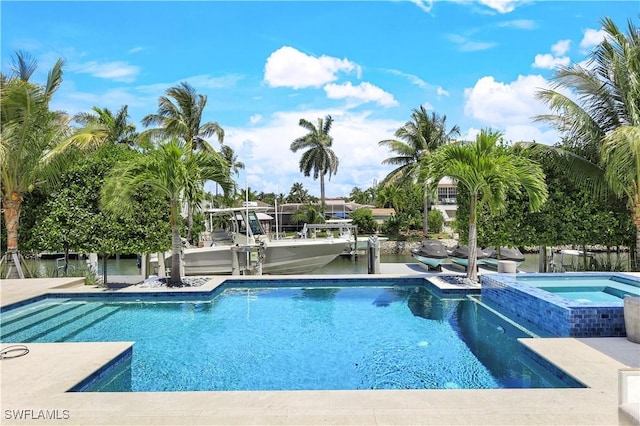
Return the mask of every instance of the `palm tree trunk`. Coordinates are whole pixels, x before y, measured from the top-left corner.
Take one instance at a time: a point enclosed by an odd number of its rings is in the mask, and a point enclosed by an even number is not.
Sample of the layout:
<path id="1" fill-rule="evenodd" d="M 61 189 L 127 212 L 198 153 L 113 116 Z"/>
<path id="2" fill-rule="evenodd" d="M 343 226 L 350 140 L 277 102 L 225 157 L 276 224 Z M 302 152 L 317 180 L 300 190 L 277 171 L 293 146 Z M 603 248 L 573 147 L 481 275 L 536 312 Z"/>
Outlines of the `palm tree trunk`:
<path id="1" fill-rule="evenodd" d="M 325 189 L 324 178 L 324 174 L 320 173 L 320 182 L 321 202 L 321 212 L 324 219 L 325 211 Z"/>
<path id="2" fill-rule="evenodd" d="M 636 244 L 634 262 L 631 263 L 634 271 L 640 271 L 640 256 L 639 258 L 640 251 L 640 194 L 636 193 L 634 197 L 634 207 L 633 214 L 632 218 L 636 227 Z"/>
<path id="3" fill-rule="evenodd" d="M 640 271 L 640 255 L 639 257 L 640 251 L 640 218 L 639 218 L 635 220 L 636 224 L 636 239 L 635 258 L 633 263 L 634 269 L 632 270 L 636 271 Z"/>
<path id="4" fill-rule="evenodd" d="M 181 283 L 181 261 L 180 257 L 181 249 L 181 244 L 180 235 L 178 227 L 174 225 L 172 228 L 172 261 L 171 265 L 170 286 L 179 286 Z"/>
<path id="5" fill-rule="evenodd" d="M 12 256 L 18 253 L 18 240 L 19 218 L 21 210 L 22 198 L 20 194 L 12 191 L 11 196 L 5 196 L 3 200 L 4 208 L 4 214 L 7 236 L 7 253 L 8 259 L 12 259 L 19 263 L 16 263 L 14 268 L 9 268 L 7 279 L 11 279 L 20 278 L 21 265 L 20 264 L 19 256 Z"/>
<path id="6" fill-rule="evenodd" d="M 190 200 L 189 201 L 187 209 L 187 230 L 186 237 L 187 241 L 191 244 L 193 242 L 191 232 L 192 232 L 193 222 L 193 209 Z"/>
<path id="7" fill-rule="evenodd" d="M 477 235 L 476 216 L 477 194 L 472 194 L 470 202 L 469 229 L 469 250 L 467 272 L 467 276 L 470 280 L 477 281 L 478 277 L 477 272 Z"/>
<path id="8" fill-rule="evenodd" d="M 103 283 L 104 287 L 107 287 L 108 285 L 107 272 L 107 267 L 108 255 L 105 253 L 102 254 L 103 258 Z"/>
<path id="9" fill-rule="evenodd" d="M 428 215 L 430 208 L 430 203 L 428 198 L 425 198 L 423 204 L 423 234 L 426 236 L 428 233 Z"/>

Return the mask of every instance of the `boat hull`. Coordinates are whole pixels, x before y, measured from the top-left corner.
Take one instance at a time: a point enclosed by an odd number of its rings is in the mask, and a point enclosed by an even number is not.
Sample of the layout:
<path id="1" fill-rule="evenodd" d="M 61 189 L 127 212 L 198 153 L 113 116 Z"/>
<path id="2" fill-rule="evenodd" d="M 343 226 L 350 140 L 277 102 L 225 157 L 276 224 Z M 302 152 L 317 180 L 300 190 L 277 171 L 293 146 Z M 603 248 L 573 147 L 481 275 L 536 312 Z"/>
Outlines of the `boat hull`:
<path id="1" fill-rule="evenodd" d="M 350 241 L 342 239 L 289 239 L 285 240 L 273 240 L 264 244 L 264 258 L 262 262 L 262 273 L 275 275 L 306 274 L 331 262 L 349 247 Z M 183 254 L 184 269 L 183 273 L 188 276 L 203 275 L 227 275 L 232 274 L 233 253 L 230 246 L 216 246 L 206 248 L 186 249 Z M 237 252 L 240 269 L 245 269 L 247 265 L 257 260 L 258 252 L 249 253 Z"/>
<path id="2" fill-rule="evenodd" d="M 413 253 L 412 252 L 412 257 L 413 257 L 420 262 L 432 268 L 437 269 L 441 269 L 441 265 L 448 259 L 446 258 L 438 258 L 426 257 L 419 254 Z"/>

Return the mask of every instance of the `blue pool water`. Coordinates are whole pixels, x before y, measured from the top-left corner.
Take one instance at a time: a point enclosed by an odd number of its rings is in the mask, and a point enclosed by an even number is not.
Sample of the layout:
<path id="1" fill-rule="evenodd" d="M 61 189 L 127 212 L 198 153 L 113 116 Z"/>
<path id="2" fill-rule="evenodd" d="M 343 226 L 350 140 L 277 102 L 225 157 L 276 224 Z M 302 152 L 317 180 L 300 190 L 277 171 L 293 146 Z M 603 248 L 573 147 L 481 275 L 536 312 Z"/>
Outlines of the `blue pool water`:
<path id="1" fill-rule="evenodd" d="M 420 284 L 389 287 L 288 288 L 228 288 L 217 295 L 196 300 L 122 301 L 73 298 L 44 300 L 2 313 L 2 342 L 27 342 L 135 341 L 131 363 L 125 365 L 127 380 L 100 383 L 89 390 L 147 391 L 343 389 L 405 389 L 577 387 L 581 385 L 557 370 L 544 368 L 516 339 L 528 336 L 469 300 L 439 299 Z"/>

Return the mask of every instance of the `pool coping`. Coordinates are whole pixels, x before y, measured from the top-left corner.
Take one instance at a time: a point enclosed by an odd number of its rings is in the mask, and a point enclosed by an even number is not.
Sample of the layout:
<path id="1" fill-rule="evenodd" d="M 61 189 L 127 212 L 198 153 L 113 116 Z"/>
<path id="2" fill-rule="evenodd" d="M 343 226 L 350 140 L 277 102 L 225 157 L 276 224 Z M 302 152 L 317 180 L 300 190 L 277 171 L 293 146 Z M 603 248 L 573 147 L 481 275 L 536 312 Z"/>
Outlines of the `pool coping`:
<path id="1" fill-rule="evenodd" d="M 68 424 L 392 424 L 617 424 L 617 369 L 635 366 L 621 363 L 596 348 L 615 345 L 638 354 L 640 364 L 640 346 L 619 338 L 606 338 L 607 343 L 590 344 L 590 339 L 561 338 L 539 339 L 521 339 L 522 344 L 590 387 L 582 389 L 425 390 L 226 392 L 71 393 L 66 391 L 130 348 L 133 342 L 97 343 L 61 343 L 29 344 L 30 353 L 24 357 L 0 361 L 3 419 L 5 424 L 45 424 L 38 415 L 59 416 L 58 422 Z M 48 288 L 38 285 L 29 289 L 26 280 L 17 280 L 22 288 L 23 299 L 50 291 L 58 293 L 101 292 L 105 291 L 76 285 L 61 288 L 59 282 Z M 229 277 L 217 277 L 205 284 L 205 289 L 213 290 Z M 5 305 L 4 290 L 12 284 L 3 279 L 0 289 L 1 304 Z M 32 414 L 30 420 L 17 420 L 14 413 L 28 413 L 30 409 Z M 203 287 L 177 289 L 182 292 L 203 291 Z M 140 292 L 140 288 L 124 288 L 116 292 Z M 167 289 L 149 289 L 144 292 L 161 293 Z M 376 275 L 375 278 L 392 278 L 394 275 Z"/>

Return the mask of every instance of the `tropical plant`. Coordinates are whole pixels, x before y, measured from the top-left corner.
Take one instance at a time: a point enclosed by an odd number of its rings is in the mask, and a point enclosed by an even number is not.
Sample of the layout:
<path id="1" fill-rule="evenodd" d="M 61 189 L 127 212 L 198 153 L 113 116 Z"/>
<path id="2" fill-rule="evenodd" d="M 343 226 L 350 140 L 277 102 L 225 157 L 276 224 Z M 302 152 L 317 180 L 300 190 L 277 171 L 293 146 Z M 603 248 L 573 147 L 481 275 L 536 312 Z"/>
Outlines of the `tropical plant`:
<path id="1" fill-rule="evenodd" d="M 442 232 L 442 229 L 445 221 L 443 213 L 439 210 L 430 210 L 428 214 L 429 218 L 429 232 L 434 233 L 438 233 Z"/>
<path id="2" fill-rule="evenodd" d="M 113 144 L 124 144 L 130 147 L 136 145 L 137 135 L 135 125 L 129 122 L 128 106 L 124 105 L 114 115 L 112 111 L 106 108 L 101 108 L 94 106 L 92 109 L 93 113 L 78 113 L 73 118 L 76 122 L 86 127 L 93 127 L 97 130 L 101 130 L 105 140 Z"/>
<path id="3" fill-rule="evenodd" d="M 374 218 L 370 209 L 362 208 L 363 209 L 358 209 L 352 212 L 349 217 L 354 225 L 358 226 L 358 229 L 365 233 L 374 233 L 377 229 L 377 223 Z"/>
<path id="4" fill-rule="evenodd" d="M 136 192 L 144 188 L 166 198 L 168 204 L 172 241 L 171 285 L 181 285 L 181 263 L 180 259 L 181 243 L 179 225 L 180 210 L 184 199 L 192 197 L 194 192 L 200 190 L 206 180 L 217 182 L 225 193 L 232 191 L 233 183 L 229 176 L 229 170 L 225 161 L 218 153 L 205 151 L 197 152 L 190 152 L 190 146 L 183 141 L 173 138 L 132 161 L 120 164 L 109 175 L 102 190 L 101 198 L 106 210 L 114 212 L 120 212 L 129 209 L 132 204 L 129 201 Z"/>
<path id="5" fill-rule="evenodd" d="M 393 165 L 398 167 L 389 173 L 381 183 L 382 187 L 393 185 L 413 184 L 417 181 L 420 168 L 420 162 L 425 156 L 429 156 L 438 148 L 451 142 L 455 136 L 459 136 L 460 130 L 456 124 L 448 131 L 446 124 L 446 116 L 441 116 L 433 112 L 430 116 L 422 105 L 417 109 L 412 110 L 411 120 L 407 122 L 394 133 L 395 139 L 381 140 L 378 144 L 386 147 L 395 155 L 382 161 L 382 165 Z M 428 233 L 428 213 L 432 200 L 433 191 L 424 192 L 423 209 L 423 233 Z"/>
<path id="6" fill-rule="evenodd" d="M 477 231 L 476 227 L 478 207 L 485 205 L 492 211 L 504 211 L 506 194 L 510 191 L 516 193 L 527 192 L 529 209 L 538 210 L 547 198 L 547 191 L 541 167 L 535 162 L 523 156 L 519 156 L 512 150 L 498 144 L 501 140 L 502 134 L 488 129 L 480 131 L 474 143 L 459 143 L 443 146 L 431 156 L 425 157 L 421 164 L 422 168 L 421 177 L 424 185 L 434 187 L 442 177 L 448 176 L 457 181 L 458 185 L 466 188 L 470 195 L 469 220 L 469 257 L 466 277 L 477 282 Z"/>
<path id="7" fill-rule="evenodd" d="M 252 190 L 249 186 L 246 188 L 240 189 L 236 194 L 236 201 L 240 204 L 247 201 L 254 201 L 258 199 L 257 196 L 257 192 Z"/>
<path id="8" fill-rule="evenodd" d="M 45 86 L 32 83 L 28 81 L 37 67 L 36 61 L 23 52 L 17 52 L 14 57 L 10 75 L 0 74 L 0 165 L 2 201 L 7 239 L 7 260 L 10 265 L 8 278 L 24 277 L 18 256 L 19 242 L 18 236 L 20 215 L 24 195 L 45 182 L 53 182 L 64 165 L 62 156 L 52 154 L 52 150 L 69 136 L 68 118 L 63 113 L 51 111 L 49 105 L 52 98 L 62 81 L 62 59 L 56 61 L 48 76 Z"/>
<path id="9" fill-rule="evenodd" d="M 149 114 L 142 119 L 142 124 L 146 127 L 153 125 L 161 126 L 149 130 L 143 133 L 143 140 L 152 140 L 156 138 L 165 139 L 173 137 L 179 138 L 184 142 L 187 154 L 198 151 L 216 152 L 206 139 L 215 136 L 221 144 L 224 138 L 224 129 L 216 122 L 210 122 L 202 123 L 202 115 L 207 102 L 207 96 L 196 93 L 195 89 L 186 82 L 181 83 L 166 90 L 166 96 L 160 96 L 158 100 L 158 112 L 154 114 Z M 191 229 L 193 225 L 193 210 L 201 200 L 197 198 L 186 198 L 187 206 L 187 239 L 191 242 Z"/>
<path id="10" fill-rule="evenodd" d="M 233 149 L 227 145 L 222 145 L 220 149 L 220 153 L 225 160 L 229 166 L 230 172 L 235 175 L 238 175 L 239 171 L 245 168 L 245 163 L 238 161 L 238 157 L 235 153 Z"/>
<path id="11" fill-rule="evenodd" d="M 370 189 L 363 190 L 355 186 L 350 193 L 349 198 L 352 201 L 359 204 L 374 204 L 374 198 L 373 194 L 375 192 Z"/>
<path id="12" fill-rule="evenodd" d="M 31 249 L 37 253 L 43 250 L 65 253 L 65 265 L 68 264 L 68 253 L 70 249 L 80 253 L 98 253 L 103 259 L 103 281 L 106 286 L 107 278 L 106 262 L 109 255 L 158 252 L 167 250 L 170 246 L 168 222 L 168 215 L 163 205 L 164 199 L 142 191 L 129 201 L 134 204 L 129 210 L 130 214 L 114 216 L 104 214 L 100 207 L 100 192 L 106 176 L 118 163 L 143 155 L 122 145 L 105 144 L 96 152 L 83 157 L 59 176 L 59 183 L 45 193 L 37 189 L 25 197 L 23 229 L 23 249 Z"/>
<path id="13" fill-rule="evenodd" d="M 538 92 L 537 97 L 550 107 L 550 114 L 538 116 L 537 120 L 547 122 L 564 135 L 570 148 L 578 147 L 582 154 L 577 156 L 573 150 L 555 150 L 576 181 L 598 193 L 611 189 L 620 196 L 625 196 L 636 228 L 636 254 L 640 252 L 640 57 L 640 31 L 629 19 L 627 35 L 623 34 L 609 17 L 601 20 L 606 37 L 592 52 L 585 66 L 577 63 L 567 67 L 560 67 L 554 76 L 552 88 Z M 640 259 L 636 257 L 635 270 L 640 270 Z M 569 89 L 573 95 L 564 94 L 560 89 Z"/>
<path id="14" fill-rule="evenodd" d="M 287 202 L 294 203 L 303 203 L 310 202 L 312 197 L 310 195 L 307 189 L 305 189 L 302 183 L 296 182 L 292 185 L 288 195 L 286 196 Z"/>
<path id="15" fill-rule="evenodd" d="M 162 138 L 176 137 L 181 139 L 186 145 L 187 152 L 202 150 L 211 152 L 215 151 L 205 138 L 216 136 L 221 144 L 224 139 L 224 129 L 216 122 L 210 122 L 202 123 L 202 115 L 207 102 L 207 95 L 197 94 L 194 88 L 185 81 L 177 85 L 166 90 L 166 96 L 160 96 L 158 100 L 158 112 L 154 114 L 149 114 L 142 119 L 142 123 L 145 127 L 156 125 L 161 127 L 148 130 L 148 134 Z"/>
<path id="16" fill-rule="evenodd" d="M 302 155 L 299 165 L 301 170 L 307 178 L 313 171 L 313 180 L 320 178 L 320 193 L 321 209 L 324 214 L 325 207 L 325 185 L 324 176 L 328 174 L 329 179 L 337 172 L 339 164 L 339 160 L 335 153 L 331 148 L 333 143 L 333 139 L 329 134 L 333 121 L 332 116 L 328 115 L 324 119 L 318 118 L 317 126 L 304 119 L 300 119 L 299 125 L 308 131 L 306 135 L 298 138 L 291 143 L 290 150 L 295 153 L 299 150 L 306 150 Z"/>
<path id="17" fill-rule="evenodd" d="M 310 204 L 306 204 L 299 207 L 293 215 L 292 214 L 291 221 L 293 223 L 297 223 L 318 224 L 326 222 L 323 215 L 316 206 Z"/>

